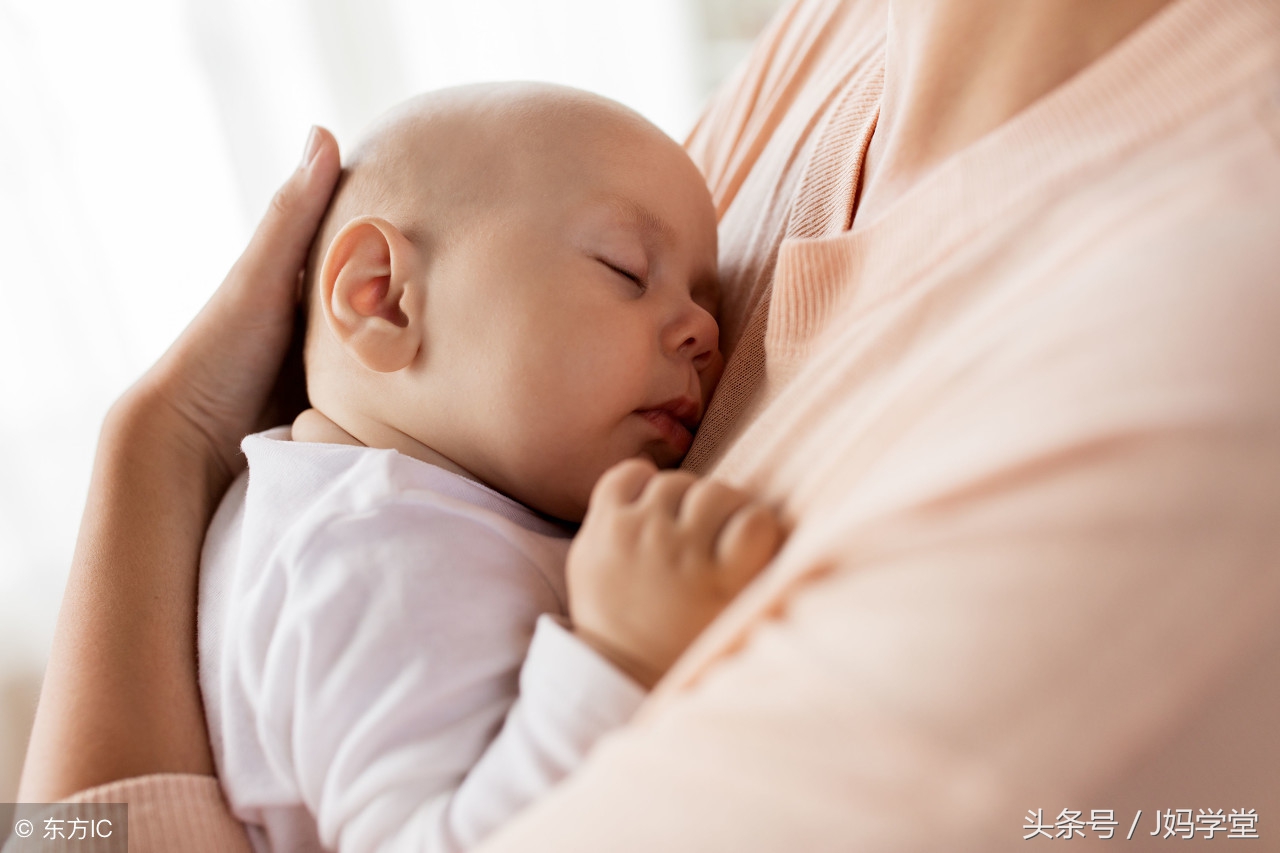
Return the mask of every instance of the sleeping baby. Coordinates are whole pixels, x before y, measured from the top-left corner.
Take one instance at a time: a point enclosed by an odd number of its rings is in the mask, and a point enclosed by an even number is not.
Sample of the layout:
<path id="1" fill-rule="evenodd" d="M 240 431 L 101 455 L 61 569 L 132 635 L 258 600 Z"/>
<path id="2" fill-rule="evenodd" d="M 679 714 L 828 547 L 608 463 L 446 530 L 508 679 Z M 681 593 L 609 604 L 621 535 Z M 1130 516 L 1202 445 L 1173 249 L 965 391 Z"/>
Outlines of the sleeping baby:
<path id="1" fill-rule="evenodd" d="M 260 851 L 464 850 L 574 769 L 602 735 L 626 722 L 656 679 L 777 550 L 781 532 L 772 513 L 727 486 L 669 471 L 685 455 L 723 365 L 718 349 L 715 214 L 702 177 L 680 147 L 628 108 L 587 93 L 547 85 L 505 84 L 447 90 L 413 99 L 382 119 L 349 162 L 311 255 L 305 282 L 307 388 L 312 407 L 293 423 L 244 440 L 249 472 L 234 484 L 210 527 L 202 560 L 199 615 L 200 680 L 216 763 L 229 803 Z"/>

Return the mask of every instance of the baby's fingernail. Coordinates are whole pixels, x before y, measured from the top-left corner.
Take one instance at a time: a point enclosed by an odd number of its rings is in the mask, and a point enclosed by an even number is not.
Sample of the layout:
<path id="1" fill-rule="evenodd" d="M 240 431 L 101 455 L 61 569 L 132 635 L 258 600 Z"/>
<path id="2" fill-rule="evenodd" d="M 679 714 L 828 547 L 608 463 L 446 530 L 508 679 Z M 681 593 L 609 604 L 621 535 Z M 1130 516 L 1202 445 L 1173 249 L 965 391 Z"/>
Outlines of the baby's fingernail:
<path id="1" fill-rule="evenodd" d="M 319 149 L 320 145 L 320 136 L 318 131 L 318 127 L 313 125 L 310 130 L 305 147 L 304 152 L 300 166 L 303 167 L 307 166 L 315 156 Z"/>

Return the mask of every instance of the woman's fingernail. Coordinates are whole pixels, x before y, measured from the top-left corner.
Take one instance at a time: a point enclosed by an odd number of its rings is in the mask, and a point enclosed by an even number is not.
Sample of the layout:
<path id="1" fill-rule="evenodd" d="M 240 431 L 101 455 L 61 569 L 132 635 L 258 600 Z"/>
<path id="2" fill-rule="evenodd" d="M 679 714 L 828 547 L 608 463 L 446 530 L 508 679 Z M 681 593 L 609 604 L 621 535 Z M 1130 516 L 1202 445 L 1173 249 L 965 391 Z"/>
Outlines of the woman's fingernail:
<path id="1" fill-rule="evenodd" d="M 318 127 L 313 125 L 308 136 L 300 166 L 305 167 L 313 160 L 319 149 L 320 145 L 320 136 L 318 131 Z"/>

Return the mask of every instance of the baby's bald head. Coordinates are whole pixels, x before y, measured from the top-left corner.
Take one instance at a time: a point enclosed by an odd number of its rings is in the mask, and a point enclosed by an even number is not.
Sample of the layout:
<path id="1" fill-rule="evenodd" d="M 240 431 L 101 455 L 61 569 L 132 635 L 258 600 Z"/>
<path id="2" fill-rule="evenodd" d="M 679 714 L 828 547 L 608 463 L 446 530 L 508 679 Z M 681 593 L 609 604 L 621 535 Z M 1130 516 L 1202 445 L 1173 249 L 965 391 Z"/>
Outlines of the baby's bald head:
<path id="1" fill-rule="evenodd" d="M 425 93 L 401 103 L 378 119 L 347 161 L 337 189 L 312 250 L 305 283 L 309 301 L 314 279 L 335 236 L 348 222 L 363 215 L 386 218 L 418 245 L 441 239 L 460 228 L 476 227 L 483 216 L 522 193 L 542 191 L 581 167 L 598 145 L 615 151 L 636 135 L 674 143 L 639 114 L 602 96 L 562 86 L 525 82 L 470 85 Z"/>

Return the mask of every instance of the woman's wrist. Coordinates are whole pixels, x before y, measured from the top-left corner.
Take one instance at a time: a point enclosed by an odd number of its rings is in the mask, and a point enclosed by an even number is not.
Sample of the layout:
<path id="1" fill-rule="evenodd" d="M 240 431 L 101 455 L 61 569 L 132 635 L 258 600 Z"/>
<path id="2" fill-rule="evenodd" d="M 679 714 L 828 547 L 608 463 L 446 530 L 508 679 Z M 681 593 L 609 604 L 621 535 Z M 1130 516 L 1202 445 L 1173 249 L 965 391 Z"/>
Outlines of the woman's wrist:
<path id="1" fill-rule="evenodd" d="M 207 523 L 232 480 L 243 466 L 239 453 L 238 439 L 213 435 L 200 424 L 192 405 L 179 403 L 161 380 L 149 375 L 140 380 L 115 402 L 105 417 L 99 439 L 98 464 L 108 463 L 114 455 L 137 463 L 137 456 L 145 456 L 145 465 L 161 471 L 166 479 L 187 484 L 181 500 L 186 510 L 195 514 Z"/>

